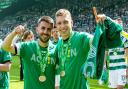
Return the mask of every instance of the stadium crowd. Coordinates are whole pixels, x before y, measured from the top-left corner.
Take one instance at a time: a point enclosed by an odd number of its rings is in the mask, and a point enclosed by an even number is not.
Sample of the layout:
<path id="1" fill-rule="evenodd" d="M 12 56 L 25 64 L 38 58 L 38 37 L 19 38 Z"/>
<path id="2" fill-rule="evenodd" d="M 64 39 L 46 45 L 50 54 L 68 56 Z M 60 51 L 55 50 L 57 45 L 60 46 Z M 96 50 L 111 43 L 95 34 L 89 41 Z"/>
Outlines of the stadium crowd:
<path id="1" fill-rule="evenodd" d="M 43 48 L 50 47 L 48 43 L 48 42 L 50 38 L 50 31 L 52 31 L 47 29 L 52 29 L 61 28 L 60 32 L 56 32 L 52 32 L 52 36 L 54 36 L 54 34 L 55 33 L 60 33 L 62 38 L 64 41 L 68 39 L 70 40 L 74 36 L 70 35 L 67 39 L 64 33 L 65 28 L 62 29 L 62 28 L 64 24 L 66 28 L 66 20 L 69 15 L 67 22 L 70 28 L 70 29 L 67 28 L 66 30 L 72 31 L 72 27 L 74 31 L 85 32 L 87 32 L 93 34 L 95 33 L 95 24 L 99 22 L 98 21 L 97 18 L 94 18 L 92 11 L 92 3 L 95 3 L 95 1 L 91 2 L 88 1 L 89 5 L 88 4 L 81 1 L 81 3 L 78 3 L 78 0 L 74 0 L 77 2 L 67 3 L 69 1 L 65 0 L 67 1 L 62 4 L 57 4 L 60 2 L 55 1 L 56 5 L 60 5 L 59 6 L 55 6 L 49 5 L 49 7 L 44 6 L 40 4 L 36 4 L 26 9 L 20 11 L 13 15 L 9 16 L 7 16 L 1 20 L 0 21 L 0 35 L 1 39 L 7 38 L 3 41 L 2 47 L 3 49 L 9 51 L 7 52 L 12 52 L 12 54 L 18 54 L 19 50 L 20 51 L 22 56 L 22 51 L 29 53 L 27 49 L 22 50 L 22 47 L 24 47 L 25 43 L 17 44 L 12 46 L 11 43 L 13 43 L 13 41 L 17 35 L 21 35 L 24 31 L 26 27 L 35 33 L 37 32 L 37 35 L 40 39 L 36 41 L 40 43 L 37 43 L 33 41 L 29 43 L 34 43 L 37 47 L 37 49 L 31 53 L 26 55 L 25 59 L 29 59 L 30 63 L 27 63 L 27 61 L 24 62 L 25 64 L 31 64 L 31 59 L 32 61 L 35 60 L 36 62 L 36 58 L 34 59 L 32 53 L 38 51 L 40 54 L 37 55 L 42 55 L 40 58 L 44 57 L 44 58 L 48 57 L 47 60 L 48 60 L 48 64 L 50 59 L 48 59 L 50 57 L 52 58 L 49 54 L 49 49 L 45 50 L 46 52 L 45 56 L 43 55 L 43 54 L 42 48 L 40 51 L 39 45 Z M 121 31 L 122 29 L 121 25 L 123 26 L 125 31 L 128 32 L 128 10 L 127 8 L 128 2 L 121 4 L 122 5 L 115 3 L 114 7 L 113 4 L 109 5 L 110 1 L 108 1 L 105 7 L 102 5 L 106 3 L 102 3 L 100 2 L 96 4 L 96 6 L 98 11 L 98 15 L 99 13 L 103 13 L 106 15 L 101 15 L 102 17 L 99 21 L 100 22 L 107 20 L 108 22 L 105 28 L 108 28 L 108 33 L 114 30 L 114 31 L 119 30 Z M 128 51 L 127 39 L 122 37 L 123 43 L 124 41 L 123 46 L 121 44 L 120 48 L 116 48 L 109 50 L 108 51 L 109 47 L 103 51 L 107 50 L 108 54 L 105 53 L 105 57 L 109 56 L 110 63 L 110 65 L 112 61 L 113 63 L 117 61 L 116 57 L 120 56 L 121 55 L 116 53 L 121 52 L 122 52 L 123 56 L 123 57 L 119 59 L 119 62 L 123 60 L 125 63 L 125 59 L 124 57 L 127 55 Z M 61 58 L 65 60 L 66 59 L 65 55 L 69 55 L 71 54 L 66 54 L 70 53 L 70 49 L 67 48 L 71 46 L 69 42 L 65 47 L 67 47 L 66 51 L 67 53 L 63 53 L 66 52 L 64 51 L 63 42 L 61 45 L 56 47 L 61 48 L 61 50 L 64 55 L 61 54 Z M 47 76 L 43 73 L 46 72 L 42 70 L 38 71 L 41 72 L 39 77 L 39 81 L 37 82 L 43 82 L 45 81 Z M 63 77 L 64 75 L 65 77 L 65 70 L 67 70 L 63 68 L 65 66 L 59 66 L 62 67 L 59 76 Z M 47 31 L 47 39 L 48 37 L 47 41 L 46 38 L 42 40 L 40 37 L 43 36 L 40 31 L 44 31 L 43 34 Z M 54 42 L 54 37 L 51 44 L 54 44 L 55 48 L 57 43 L 59 39 L 59 34 L 58 38 L 56 42 Z M 92 36 L 88 34 L 89 38 L 90 36 L 88 46 L 91 47 L 89 43 L 93 42 L 92 41 Z M 116 66 L 116 67 L 112 65 L 112 67 L 110 66 L 112 71 L 119 67 L 120 66 Z M 55 27 L 52 18 L 55 20 L 55 12 L 56 12 L 56 25 Z M 67 9 L 70 11 L 73 16 L 70 17 L 70 13 L 67 14 L 66 11 L 65 9 Z M 84 40 L 77 39 L 77 42 L 73 41 L 75 43 L 80 43 Z M 44 69 L 46 67 L 42 67 L 41 62 L 40 60 L 40 69 Z M 124 68 L 126 72 L 126 69 L 127 66 L 124 62 L 123 67 L 120 68 L 126 67 Z M 113 61 L 113 58 L 110 58 L 111 56 L 110 54 L 114 55 L 115 57 L 114 56 L 115 61 Z M 60 50 L 55 50 L 56 54 L 59 54 Z M 28 48 L 33 48 L 34 45 L 29 45 Z M 79 52 L 82 52 L 80 53 L 85 55 L 85 50 Z M 113 32 L 117 34 L 115 35 L 119 35 L 121 34 L 119 32 Z M 120 85 L 120 83 L 118 87 L 124 87 L 124 85 L 126 84 Z M 60 8 L 66 8 L 64 9 L 62 9 L 57 12 L 56 11 Z M 71 87 L 70 84 L 67 86 L 72 88 L 73 89 L 74 84 Z M 71 53 L 77 51 L 71 49 Z M 30 87 L 29 83 L 24 86 Z M 80 45 L 76 46 L 75 44 L 74 48 L 77 47 L 82 46 Z M 109 87 L 113 87 L 111 83 L 110 82 Z M 42 45 L 43 43 L 47 43 L 46 46 Z M 52 17 L 50 17 L 46 17 L 43 15 L 47 15 Z M 73 23 L 73 28 L 72 25 L 72 17 L 74 22 Z M 115 40 L 118 45 L 119 40 Z M 24 71 L 25 77 L 29 71 L 25 73 Z M 124 23 L 120 24 L 119 20 L 123 22 Z M 124 35 L 123 31 L 121 32 L 122 36 Z M 70 89 L 68 88 L 64 88 L 64 87 L 60 89 Z M 38 87 L 42 87 L 41 83 Z M 116 29 L 116 27 L 121 28 L 121 29 Z M 120 25 L 118 27 L 117 23 L 119 23 Z M 11 50 L 7 48 L 12 48 L 12 50 Z M 26 68 L 25 70 L 30 67 L 25 67 Z M 32 66 L 30 70 L 33 70 Z M 44 16 L 45 17 L 39 18 L 42 16 Z M 28 55 L 32 55 L 30 56 L 27 58 Z M 36 85 L 34 80 L 33 84 L 35 84 Z M 105 16 L 110 16 L 105 18 Z M 87 54 L 89 54 L 88 51 L 89 51 L 88 49 Z M 123 76 L 127 74 L 122 74 Z M 36 75 L 32 75 L 32 77 L 35 76 Z M 62 22 L 60 19 L 61 16 Z M 94 36 L 95 37 L 93 40 L 97 38 Z M 43 28 L 44 26 L 44 30 L 42 30 Z M 25 78 L 27 79 L 28 78 L 24 77 L 25 80 Z M 113 76 L 111 79 L 113 80 Z M 57 85 L 58 87 L 61 85 Z M 75 89 L 79 89 L 78 87 Z M 109 19 L 112 18 L 113 20 Z M 74 35 L 73 31 L 72 34 Z M 113 33 L 112 36 L 110 37 L 113 37 Z M 36 37 L 36 35 L 35 34 L 35 39 Z M 116 79 L 113 84 L 115 83 Z M 29 89 L 28 88 L 25 88 L 25 89 Z M 77 56 L 74 54 L 73 54 L 73 55 Z M 75 59 L 75 58 L 76 57 L 72 58 Z M 106 62 L 106 61 L 107 60 L 103 61 Z M 107 69 L 107 67 L 104 68 Z M 23 79 L 24 78 L 20 79 L 23 80 Z M 46 86 L 49 87 L 49 85 Z M 30 89 L 32 89 L 33 88 L 29 88 Z M 66 17 L 65 15 L 66 12 Z M 118 37 L 120 36 L 115 36 Z M 20 47 L 19 49 L 17 48 Z M 111 50 L 112 50 L 112 54 L 111 51 Z M 122 50 L 124 51 L 119 51 Z M 81 59 L 83 58 L 78 58 Z M 81 64 L 80 67 L 81 69 Z M 78 73 L 77 71 L 76 74 Z M 29 78 L 28 79 L 30 82 Z M 80 84 L 79 82 L 78 85 Z M 125 54 L 126 51 L 126 55 Z"/>
<path id="2" fill-rule="evenodd" d="M 48 15 L 54 18 L 55 11 L 59 9 L 60 8 L 64 8 L 65 6 L 68 10 L 69 9 L 73 16 L 74 24 L 73 30 L 81 31 L 85 31 L 90 33 L 93 34 L 94 32 L 95 21 L 94 18 L 91 8 L 92 7 L 87 4 L 83 4 L 84 6 L 80 6 L 83 5 L 81 4 L 79 5 L 77 2 L 72 4 L 67 4 L 67 2 L 64 2 L 62 6 L 61 5 L 56 7 L 52 8 L 45 7 L 45 9 L 41 4 L 35 5 L 33 6 L 28 8 L 28 9 L 17 12 L 16 14 L 12 16 L 8 16 L 0 20 L 0 37 L 3 39 L 7 33 L 8 33 L 16 26 L 20 24 L 27 26 L 28 28 L 34 32 L 36 32 L 32 29 L 34 29 L 35 24 L 40 16 L 44 15 Z M 107 7 L 103 8 L 98 7 L 98 11 L 99 10 L 104 13 L 108 16 L 114 19 L 118 17 L 120 17 L 122 19 L 124 28 L 125 28 L 125 31 L 128 32 L 128 11 L 127 6 L 128 2 L 127 2 L 122 5 L 109 6 Z M 100 3 L 97 3 L 97 5 L 100 5 Z M 107 4 L 105 5 L 107 6 Z"/>

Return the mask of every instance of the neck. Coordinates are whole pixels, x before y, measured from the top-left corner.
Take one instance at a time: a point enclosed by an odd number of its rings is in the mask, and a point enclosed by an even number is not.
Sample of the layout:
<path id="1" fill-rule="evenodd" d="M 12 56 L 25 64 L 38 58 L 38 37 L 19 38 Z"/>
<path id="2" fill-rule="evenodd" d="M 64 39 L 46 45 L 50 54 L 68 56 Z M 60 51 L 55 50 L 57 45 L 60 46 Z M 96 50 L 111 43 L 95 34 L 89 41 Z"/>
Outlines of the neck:
<path id="1" fill-rule="evenodd" d="M 57 42 L 58 40 L 59 39 L 54 39 L 54 42 Z"/>
<path id="2" fill-rule="evenodd" d="M 64 36 L 66 37 L 62 37 L 63 40 L 69 39 L 70 36 Z"/>
<path id="3" fill-rule="evenodd" d="M 72 29 L 69 34 L 66 36 L 61 38 L 64 40 L 67 40 L 71 37 L 72 33 Z"/>
<path id="4" fill-rule="evenodd" d="M 45 43 L 43 42 L 39 39 L 38 42 L 41 47 L 48 47 L 48 42 Z"/>

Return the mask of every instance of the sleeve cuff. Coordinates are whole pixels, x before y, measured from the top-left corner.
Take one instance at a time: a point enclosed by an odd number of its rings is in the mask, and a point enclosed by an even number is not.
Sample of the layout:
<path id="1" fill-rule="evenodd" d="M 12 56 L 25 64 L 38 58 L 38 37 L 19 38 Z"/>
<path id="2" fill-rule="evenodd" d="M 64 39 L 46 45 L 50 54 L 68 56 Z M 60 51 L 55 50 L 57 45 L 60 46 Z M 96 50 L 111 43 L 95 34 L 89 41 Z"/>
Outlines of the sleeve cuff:
<path id="1" fill-rule="evenodd" d="M 58 86 L 60 86 L 60 75 L 56 75 L 55 78 L 55 87 Z"/>

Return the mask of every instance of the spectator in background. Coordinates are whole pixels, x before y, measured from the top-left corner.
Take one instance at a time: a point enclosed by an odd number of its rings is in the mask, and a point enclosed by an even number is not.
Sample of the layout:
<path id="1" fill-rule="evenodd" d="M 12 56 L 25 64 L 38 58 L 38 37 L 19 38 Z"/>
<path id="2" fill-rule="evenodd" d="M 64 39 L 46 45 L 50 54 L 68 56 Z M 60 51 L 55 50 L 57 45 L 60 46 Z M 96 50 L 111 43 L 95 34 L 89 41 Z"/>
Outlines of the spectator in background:
<path id="1" fill-rule="evenodd" d="M 32 31 L 28 30 L 26 30 L 23 34 L 21 40 L 23 42 L 31 41 L 34 40 L 34 35 Z M 22 82 L 23 78 L 23 72 L 24 74 L 23 69 L 23 65 L 22 60 L 23 62 L 22 57 L 20 57 L 20 79 Z"/>
<path id="2" fill-rule="evenodd" d="M 123 89 L 126 83 L 126 72 L 127 66 L 126 61 L 126 57 L 128 53 L 128 38 L 126 38 L 122 33 L 122 43 L 123 41 L 122 45 L 116 48 L 108 49 L 108 51 L 106 55 L 109 56 L 109 67 L 108 65 L 109 69 L 109 88 Z M 121 18 L 119 18 L 115 20 L 114 21 L 122 26 L 123 26 L 123 22 L 122 22 Z"/>
<path id="3" fill-rule="evenodd" d="M 56 45 L 59 39 L 60 35 L 60 34 L 57 29 L 55 25 L 54 28 L 52 30 L 52 39 L 53 37 L 52 42 L 55 46 Z"/>

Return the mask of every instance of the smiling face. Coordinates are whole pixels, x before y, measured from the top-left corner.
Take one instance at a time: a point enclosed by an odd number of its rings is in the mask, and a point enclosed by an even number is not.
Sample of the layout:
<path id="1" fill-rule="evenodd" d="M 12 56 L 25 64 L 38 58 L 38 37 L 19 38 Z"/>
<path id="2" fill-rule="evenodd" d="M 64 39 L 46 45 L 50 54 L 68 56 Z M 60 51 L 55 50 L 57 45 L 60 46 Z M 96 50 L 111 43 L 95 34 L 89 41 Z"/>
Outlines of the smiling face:
<path id="1" fill-rule="evenodd" d="M 41 42 L 46 43 L 48 42 L 51 36 L 51 31 L 53 27 L 53 20 L 49 17 L 45 18 L 43 18 L 38 22 L 38 26 L 36 27 L 36 31 Z"/>
<path id="2" fill-rule="evenodd" d="M 70 37 L 71 32 L 72 30 L 73 22 L 71 18 L 70 12 L 64 9 L 60 9 L 56 14 L 56 26 L 60 34 L 64 40 Z"/>
<path id="3" fill-rule="evenodd" d="M 48 23 L 44 21 L 42 21 L 38 26 L 36 29 L 37 29 L 37 31 L 39 38 L 43 43 L 47 43 L 49 40 L 51 35 L 51 31 L 52 27 L 51 24 Z"/>

